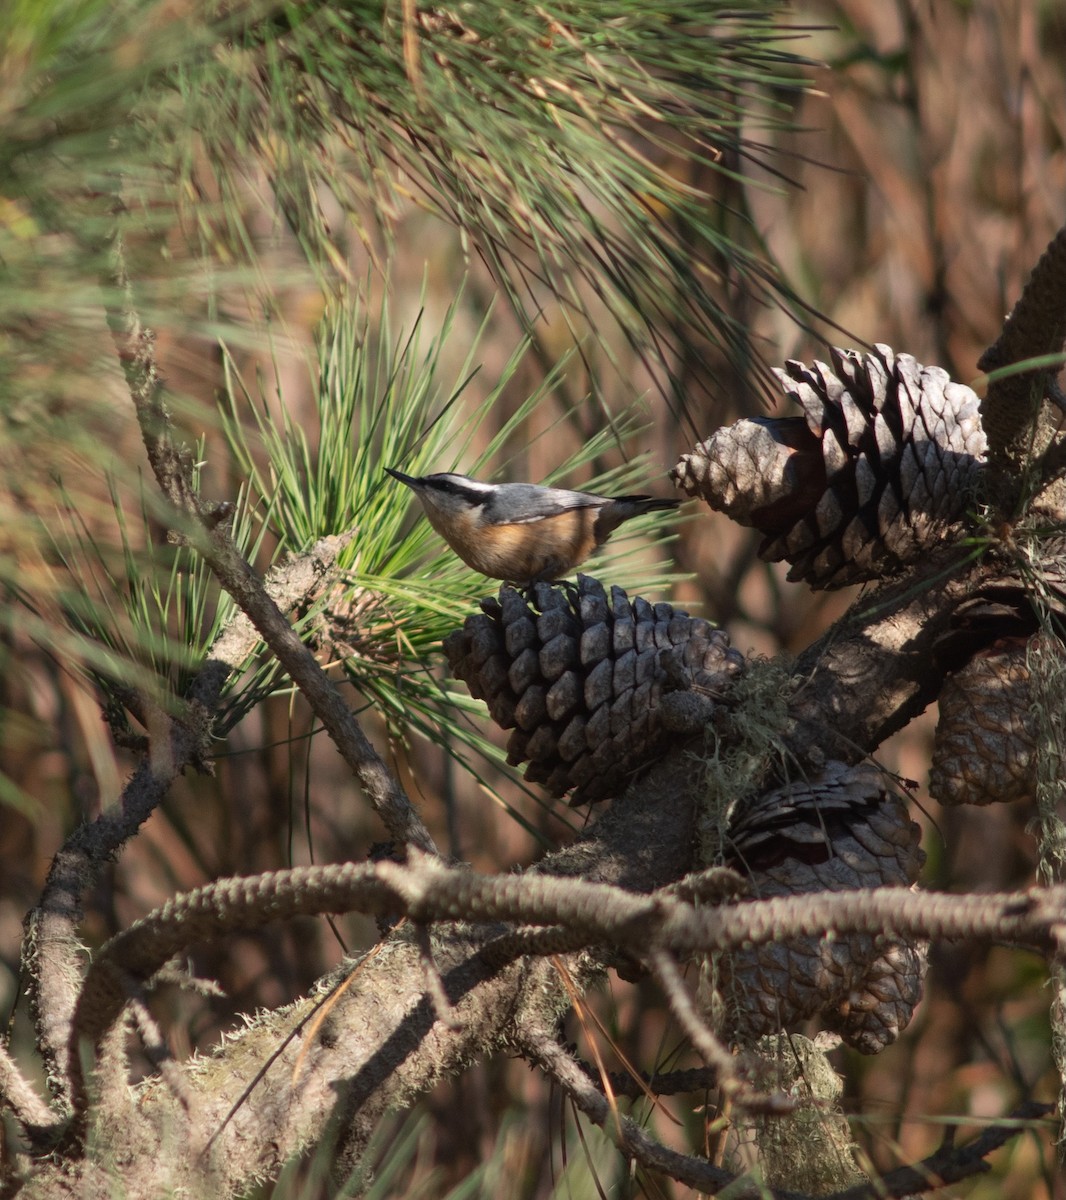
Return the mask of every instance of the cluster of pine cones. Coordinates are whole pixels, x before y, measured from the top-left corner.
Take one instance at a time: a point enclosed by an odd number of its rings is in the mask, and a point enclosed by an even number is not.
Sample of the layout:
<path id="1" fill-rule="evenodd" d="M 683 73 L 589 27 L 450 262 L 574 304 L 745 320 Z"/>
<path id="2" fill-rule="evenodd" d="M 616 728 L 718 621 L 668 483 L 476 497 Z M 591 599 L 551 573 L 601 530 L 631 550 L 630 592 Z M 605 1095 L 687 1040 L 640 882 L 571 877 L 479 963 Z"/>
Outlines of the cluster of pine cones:
<path id="1" fill-rule="evenodd" d="M 976 394 L 943 373 L 880 345 L 869 353 L 834 350 L 829 364 L 789 362 L 777 376 L 803 415 L 742 420 L 718 431 L 682 459 L 672 474 L 677 486 L 762 533 L 761 556 L 790 563 L 789 577 L 822 589 L 889 578 L 966 530 L 987 451 Z M 578 805 L 617 795 L 676 740 L 681 696 L 698 716 L 690 731 L 710 729 L 731 708 L 731 688 L 747 666 L 724 632 L 708 622 L 580 575 L 576 586 L 537 584 L 524 594 L 505 586 L 445 642 L 451 667 L 509 735 L 508 762 L 525 765 L 526 777 Z M 829 761 L 818 778 L 779 787 L 739 803 L 723 837 L 726 862 L 747 877 L 752 897 L 914 884 L 922 862 L 917 828 L 879 770 Z M 772 942 L 716 962 L 716 982 L 730 1032 L 747 1041 L 815 1016 L 862 1051 L 875 1052 L 899 1035 L 921 994 L 925 946 L 896 937 L 853 936 Z M 980 803 L 1033 795 L 1035 730 L 1030 691 L 1029 634 L 1001 641 L 962 666 L 944 688 L 932 775 L 932 793 L 946 803 Z"/>
<path id="2" fill-rule="evenodd" d="M 664 603 L 654 604 L 581 575 L 576 586 L 537 584 L 527 595 L 505 586 L 444 643 L 452 668 L 501 726 L 510 730 L 508 761 L 526 764 L 526 777 L 558 796 L 571 793 L 571 803 L 589 803 L 616 794 L 663 752 L 675 735 L 675 698 L 699 698 L 701 722 L 713 721 L 716 709 L 728 710 L 730 687 L 746 665 L 723 631 Z M 747 878 L 752 897 L 913 883 L 921 862 L 917 828 L 878 770 L 829 762 L 820 779 L 779 788 L 740 806 L 727 832 L 728 863 Z M 756 947 L 718 963 L 731 1033 L 746 1040 L 818 1015 L 852 1045 L 871 1053 L 895 1039 L 920 996 L 924 965 L 923 948 L 903 940 L 856 935 L 841 939 L 806 938 Z"/>

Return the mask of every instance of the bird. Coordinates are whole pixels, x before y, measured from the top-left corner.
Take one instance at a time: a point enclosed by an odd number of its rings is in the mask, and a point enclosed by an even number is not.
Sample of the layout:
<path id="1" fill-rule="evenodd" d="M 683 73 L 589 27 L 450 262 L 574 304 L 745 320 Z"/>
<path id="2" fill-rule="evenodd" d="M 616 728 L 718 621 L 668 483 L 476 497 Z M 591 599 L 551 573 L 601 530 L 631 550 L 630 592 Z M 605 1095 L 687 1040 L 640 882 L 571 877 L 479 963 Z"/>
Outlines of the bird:
<path id="1" fill-rule="evenodd" d="M 525 483 L 490 484 L 456 473 L 444 472 L 415 477 L 386 466 L 387 473 L 414 491 L 429 521 L 464 563 L 487 577 L 528 587 L 539 581 L 552 581 L 571 573 L 608 539 L 621 523 L 648 512 L 677 508 L 681 501 L 644 495 L 608 496 Z"/>

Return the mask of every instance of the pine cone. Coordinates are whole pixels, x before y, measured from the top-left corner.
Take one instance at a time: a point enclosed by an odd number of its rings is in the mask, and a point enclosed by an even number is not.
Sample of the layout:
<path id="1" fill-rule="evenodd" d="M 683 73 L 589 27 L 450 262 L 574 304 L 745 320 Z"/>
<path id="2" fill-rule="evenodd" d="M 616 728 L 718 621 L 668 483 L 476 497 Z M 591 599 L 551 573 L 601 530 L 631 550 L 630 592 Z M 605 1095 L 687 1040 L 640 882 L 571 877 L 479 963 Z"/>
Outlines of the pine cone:
<path id="1" fill-rule="evenodd" d="M 678 463 L 672 474 L 677 486 L 765 535 L 758 554 L 765 559 L 792 563 L 788 577 L 821 589 L 889 577 L 941 541 L 964 516 L 970 492 L 987 448 L 975 392 L 950 380 L 943 369 L 925 366 L 880 344 L 872 355 L 832 349 L 832 365 L 789 362 L 777 373 L 785 392 L 803 408 L 803 417 L 745 419 L 719 430 Z"/>
<path id="2" fill-rule="evenodd" d="M 509 587 L 501 587 L 499 598 L 482 600 L 483 613 L 468 617 L 462 630 L 451 634 L 443 644 L 454 673 L 466 682 L 472 695 L 486 700 L 491 716 L 501 727 L 514 730 L 508 742 L 508 761 L 515 765 L 528 761 L 525 776 L 557 797 L 573 790 L 572 805 L 592 802 L 619 793 L 635 773 L 659 757 L 671 738 L 660 703 L 669 691 L 690 689 L 714 698 L 722 695 L 745 661 L 722 630 L 662 603 L 652 604 L 612 586 L 609 599 L 601 583 L 581 574 L 576 587 L 537 583 L 530 591 L 531 600 Z"/>
<path id="3" fill-rule="evenodd" d="M 1000 639 L 946 680 L 939 698 L 939 718 L 936 730 L 929 785 L 932 796 L 945 805 L 978 804 L 1034 799 L 1036 784 L 1037 717 L 1034 711 L 1027 658 L 1032 642 L 1024 638 Z M 1047 639 L 1032 639 L 1038 646 Z"/>
<path id="4" fill-rule="evenodd" d="M 727 863 L 749 878 L 752 899 L 814 892 L 911 885 L 925 858 L 918 846 L 920 833 L 899 797 L 885 788 L 882 773 L 870 765 L 851 767 L 831 761 L 818 782 L 790 784 L 762 796 L 734 818 L 728 831 Z M 719 991 L 727 1006 L 728 1032 L 746 1042 L 817 1016 L 862 1053 L 876 1053 L 892 1042 L 906 1025 L 920 997 L 925 967 L 925 944 L 886 935 L 849 934 L 831 938 L 809 937 L 765 944 L 719 959 Z"/>

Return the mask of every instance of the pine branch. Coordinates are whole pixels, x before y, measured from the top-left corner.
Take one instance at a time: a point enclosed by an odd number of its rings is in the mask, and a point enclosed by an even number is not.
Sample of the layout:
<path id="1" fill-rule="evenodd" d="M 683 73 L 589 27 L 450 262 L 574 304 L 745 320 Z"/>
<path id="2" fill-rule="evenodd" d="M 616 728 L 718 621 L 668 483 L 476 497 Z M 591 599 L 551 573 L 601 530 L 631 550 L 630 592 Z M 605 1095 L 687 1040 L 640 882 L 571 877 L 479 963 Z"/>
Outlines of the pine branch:
<path id="1" fill-rule="evenodd" d="M 371 743 L 334 684 L 269 595 L 254 569 L 246 562 L 225 530 L 219 527 L 194 543 L 224 588 L 242 610 L 294 682 L 330 736 L 395 841 L 432 853 L 438 853 L 433 840 L 412 804 Z"/>
<path id="2" fill-rule="evenodd" d="M 704 1067 L 662 1072 L 641 1072 L 636 1076 L 629 1072 L 618 1071 L 608 1072 L 608 1081 L 614 1095 L 630 1098 L 639 1098 L 649 1096 L 665 1096 L 706 1091 L 715 1088 L 718 1077 L 712 1068 Z M 599 1074 L 591 1064 L 578 1060 L 581 1068 L 593 1084 L 599 1084 Z"/>
<path id="3" fill-rule="evenodd" d="M 141 698 L 142 711 L 149 715 L 149 745 L 117 803 L 74 831 L 54 857 L 38 903 L 26 917 L 22 953 L 30 1001 L 49 1085 L 57 1099 L 66 1105 L 71 1099 L 71 1026 L 82 975 L 83 947 L 75 934 L 83 916 L 82 897 L 95 886 L 107 865 L 161 803 L 175 779 L 190 765 L 206 771 L 213 740 L 212 721 L 222 690 L 231 673 L 245 661 L 259 640 L 248 621 L 238 614 L 222 631 L 190 688 L 183 708 L 172 716 Z M 327 572 L 342 541 L 324 539 L 307 555 L 282 565 L 268 576 L 267 589 L 289 608 L 296 608 Z"/>
<path id="4" fill-rule="evenodd" d="M 52 1094 L 63 1104 L 71 1103 L 72 1062 L 70 1037 L 82 973 L 83 948 L 75 933 L 83 916 L 82 898 L 94 885 L 121 846 L 141 827 L 166 795 L 171 785 L 187 766 L 205 763 L 210 741 L 210 712 L 204 707 L 198 723 L 178 721 L 155 709 L 150 747 L 123 792 L 118 803 L 72 833 L 54 857 L 40 899 L 24 920 L 23 965 L 38 1041 Z"/>
<path id="5" fill-rule="evenodd" d="M 126 253 L 122 234 L 115 233 L 113 250 L 113 282 L 122 301 L 121 307 L 111 304 L 106 308 L 106 316 L 137 414 L 149 462 L 162 492 L 177 514 L 200 516 L 200 501 L 193 482 L 194 460 L 189 448 L 175 441 L 170 413 L 164 401 L 164 391 L 155 356 L 155 333 L 143 324 L 134 302 L 133 290 L 126 263 Z"/>
<path id="6" fill-rule="evenodd" d="M 134 305 L 121 239 L 115 245 L 115 276 L 126 302 L 123 312 L 108 311 L 148 456 L 158 485 L 184 526 L 183 531 L 298 687 L 360 783 L 394 840 L 436 854 L 436 849 L 428 830 L 322 667 L 297 634 L 250 564 L 243 557 L 226 528 L 227 504 L 205 505 L 192 485 L 192 453 L 175 439 L 170 417 L 162 401 L 163 386 L 155 360 L 152 334 L 142 324 Z"/>
<path id="7" fill-rule="evenodd" d="M 527 295 L 545 288 L 593 329 L 604 308 L 641 356 L 668 370 L 686 334 L 708 339 L 747 374 L 753 356 L 750 334 L 723 300 L 721 281 L 746 290 L 758 302 L 800 307 L 741 216 L 723 220 L 717 182 L 733 183 L 751 161 L 761 171 L 773 154 L 752 139 L 753 128 L 786 130 L 809 63 L 793 51 L 777 0 L 764 0 L 741 11 L 719 0 L 696 11 L 674 0 L 638 7 L 594 2 L 579 6 L 551 3 L 509 10 L 505 22 L 487 9 L 446 10 L 413 1 L 399 12 L 377 2 L 348 6 L 314 3 L 263 23 L 249 16 L 244 35 L 222 69 L 197 71 L 182 80 L 182 97 L 200 138 L 198 161 L 215 175 L 210 190 L 233 196 L 250 148 L 308 257 L 330 272 L 346 270 L 321 196 L 328 188 L 368 242 L 393 235 L 392 217 L 407 190 L 471 240 L 522 318 L 534 320 Z M 233 251 L 240 254 L 249 242 L 236 202 L 223 206 Z M 667 165 L 678 157 L 697 170 L 686 176 Z M 278 129 L 285 131 L 283 155 L 272 139 Z"/>
<path id="8" fill-rule="evenodd" d="M 5 1046 L 0 1045 L 0 1109 L 8 1109 L 26 1131 L 32 1131 L 37 1138 L 58 1127 L 61 1119 L 44 1101 L 18 1068 Z"/>
<path id="9" fill-rule="evenodd" d="M 502 966 L 490 948 L 502 927 L 492 925 L 484 947 L 448 930 L 435 930 L 434 958 L 463 1028 L 454 1031 L 440 1025 L 424 992 L 423 969 L 414 939 L 397 930 L 381 953 L 371 953 L 358 968 L 358 976 L 332 1009 L 323 1029 L 305 1044 L 321 1002 L 318 996 L 255 1019 L 239 1036 L 222 1044 L 213 1058 L 184 1066 L 197 1101 L 187 1115 L 170 1090 L 150 1081 L 133 1094 L 134 1124 L 94 1130 L 93 1154 L 72 1153 L 58 1168 L 69 1186 L 73 1174 L 88 1188 L 95 1177 L 106 1176 L 113 1191 L 117 1161 L 127 1196 L 155 1197 L 160 1176 L 201 1195 L 207 1178 L 219 1194 L 245 1189 L 250 1178 L 278 1172 L 283 1163 L 317 1141 L 332 1118 L 349 1131 L 347 1153 L 358 1158 L 382 1113 L 509 1042 L 515 1006 L 526 998 L 540 1011 L 561 1012 L 566 1004 L 552 965 L 528 960 Z M 654 792 L 649 781 L 631 803 L 618 802 L 580 842 L 552 857 L 552 869 L 571 877 L 581 875 L 641 892 L 667 881 L 692 858 L 692 773 L 685 764 L 664 771 Z M 151 971 L 169 938 L 176 945 L 196 923 L 180 899 L 177 921 L 133 935 L 141 966 L 129 972 L 136 979 Z M 118 1012 L 130 990 L 108 953 L 104 975 L 90 983 L 84 997 L 101 1001 L 78 1025 L 106 1021 L 106 1005 Z M 280 877 L 285 906 L 338 904 L 337 876 L 308 876 L 324 886 L 316 895 L 293 895 L 290 872 Z M 229 909 L 230 925 L 268 920 L 262 900 L 234 881 L 244 911 Z M 25 1193 L 34 1200 L 54 1194 L 56 1174 L 46 1166 Z M 583 987 L 596 963 L 580 955 L 570 969 Z M 211 928 L 220 896 L 203 896 L 204 930 Z M 129 1158 L 129 1139 L 158 1148 L 158 1154 Z M 354 880 L 363 867 L 328 868 Z M 185 1152 L 187 1146 L 207 1145 L 203 1157 Z M 272 906 L 275 898 L 267 876 L 263 895 Z M 235 1070 L 229 1056 L 237 1055 L 242 1065 Z"/>
<path id="10" fill-rule="evenodd" d="M 552 856 L 526 877 L 485 878 L 424 856 L 411 866 L 388 863 L 309 868 L 217 883 L 176 899 L 113 939 L 94 960 L 78 1009 L 77 1036 L 105 1037 L 131 993 L 129 980 L 145 980 L 187 942 L 301 913 L 329 911 L 406 912 L 415 920 L 472 921 L 453 932 L 436 925 L 433 958 L 460 1025 L 452 1030 L 442 1023 L 426 993 L 422 952 L 402 926 L 357 969 L 359 973 L 331 1010 L 321 1036 L 303 1044 L 320 1000 L 312 998 L 278 1014 L 267 1014 L 216 1053 L 215 1066 L 183 1066 L 194 1100 L 187 1112 L 169 1089 L 167 1103 L 152 1086 L 135 1101 L 137 1121 L 159 1129 L 159 1145 L 172 1144 L 177 1131 L 186 1130 L 182 1144 L 199 1145 L 226 1118 L 208 1158 L 167 1161 L 168 1178 L 197 1190 L 200 1172 L 220 1163 L 219 1186 L 239 1187 L 249 1169 L 268 1170 L 263 1145 L 281 1160 L 298 1151 L 336 1108 L 336 1079 L 350 1080 L 342 1123 L 351 1129 L 350 1153 L 358 1155 L 384 1106 L 415 1094 L 501 1044 L 516 1045 L 519 1023 L 544 1015 L 549 1029 L 567 1004 L 551 962 L 526 959 L 503 967 L 491 951 L 504 922 L 565 922 L 580 931 L 587 945 L 606 944 L 644 955 L 653 945 L 678 955 L 827 929 L 909 930 L 940 936 L 985 936 L 1046 947 L 1056 942 L 1064 896 L 1059 891 L 983 897 L 927 896 L 900 889 L 733 904 L 710 910 L 682 899 L 666 883 L 691 860 L 693 772 L 685 761 L 660 764 L 575 844 Z M 645 1156 L 648 1165 L 721 1187 L 725 1176 L 707 1177 L 705 1164 L 646 1143 L 624 1140 L 626 1152 Z M 597 957 L 579 954 L 567 961 L 577 985 L 586 987 L 597 970 Z M 125 1177 L 130 1196 L 142 1194 L 135 1163 Z M 253 1090 L 246 1087 L 255 1062 L 269 1062 Z M 244 1064 L 238 1073 L 226 1065 L 232 1053 Z M 593 1110 L 611 1124 L 601 1096 Z M 108 1158 L 105 1146 L 82 1170 Z M 301 1062 L 297 1093 L 293 1070 Z"/>
<path id="11" fill-rule="evenodd" d="M 415 922 L 465 921 L 496 927 L 500 922 L 564 927 L 587 946 L 611 946 L 645 958 L 648 954 L 703 955 L 798 937 L 890 932 L 926 938 L 979 938 L 1026 946 L 1046 955 L 1057 953 L 1066 886 L 1012 894 L 964 895 L 917 893 L 900 887 L 791 896 L 711 907 L 684 902 L 665 889 L 643 896 L 610 885 L 548 875 L 482 876 L 468 870 L 446 867 L 436 857 L 418 856 L 408 865 L 387 862 L 303 868 L 222 880 L 178 897 L 116 936 L 95 956 L 78 1004 L 74 1035 L 98 1043 L 123 1010 L 128 990 L 123 978 L 147 981 L 165 962 L 193 943 L 293 916 L 357 910 L 371 915 L 403 915 Z"/>
<path id="12" fill-rule="evenodd" d="M 1003 1119 L 991 1124 L 965 1146 L 955 1147 L 950 1135 L 933 1154 L 915 1164 L 896 1169 L 874 1181 L 827 1196 L 823 1200 L 878 1200 L 924 1194 L 989 1171 L 988 1156 L 1020 1132 L 1054 1111 L 1054 1105 L 1030 1101 L 1022 1104 Z"/>

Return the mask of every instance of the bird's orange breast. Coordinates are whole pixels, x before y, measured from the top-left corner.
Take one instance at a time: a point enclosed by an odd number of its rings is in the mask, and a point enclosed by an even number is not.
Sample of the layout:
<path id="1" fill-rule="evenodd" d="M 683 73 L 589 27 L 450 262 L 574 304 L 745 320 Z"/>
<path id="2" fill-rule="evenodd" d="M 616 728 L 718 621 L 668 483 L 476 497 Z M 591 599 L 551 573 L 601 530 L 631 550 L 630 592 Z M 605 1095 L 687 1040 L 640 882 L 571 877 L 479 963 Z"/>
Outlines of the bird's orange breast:
<path id="1" fill-rule="evenodd" d="M 515 524 L 477 524 L 476 518 L 465 515 L 448 529 L 436 526 L 462 560 L 475 570 L 490 577 L 517 583 L 554 579 L 569 573 L 584 561 L 596 547 L 594 528 L 597 510 L 591 507 L 574 509 L 535 521 Z"/>

